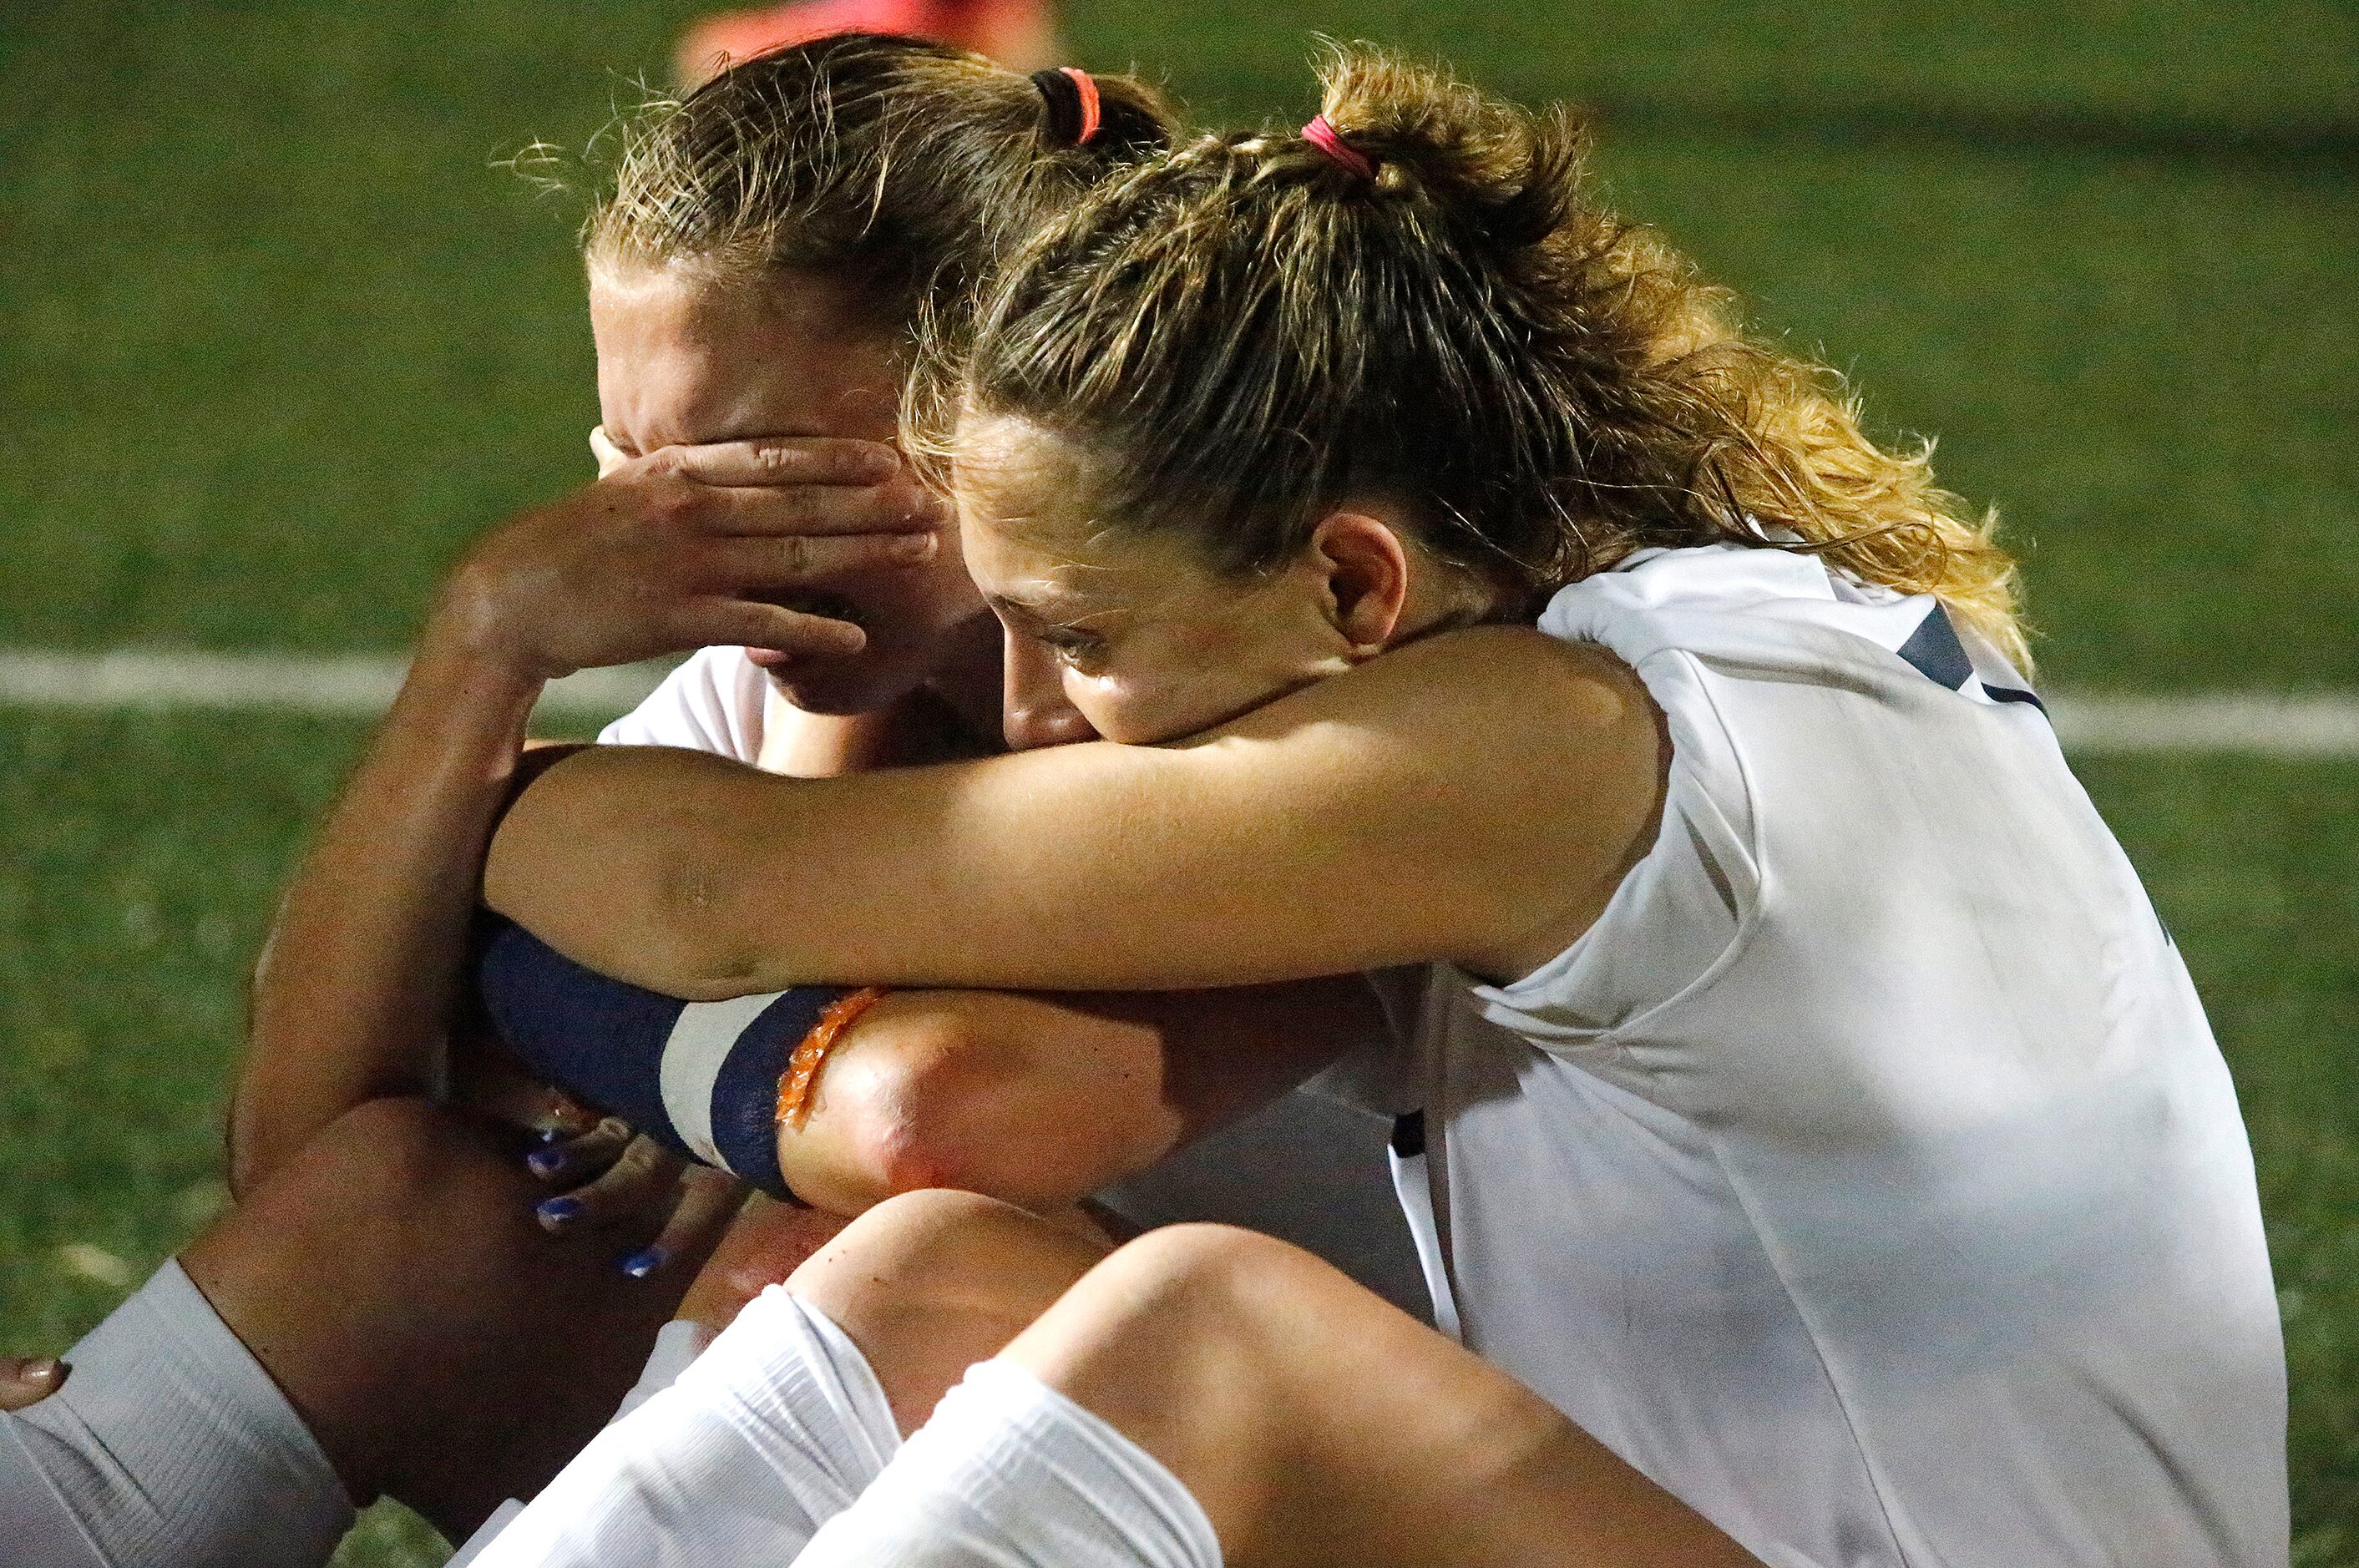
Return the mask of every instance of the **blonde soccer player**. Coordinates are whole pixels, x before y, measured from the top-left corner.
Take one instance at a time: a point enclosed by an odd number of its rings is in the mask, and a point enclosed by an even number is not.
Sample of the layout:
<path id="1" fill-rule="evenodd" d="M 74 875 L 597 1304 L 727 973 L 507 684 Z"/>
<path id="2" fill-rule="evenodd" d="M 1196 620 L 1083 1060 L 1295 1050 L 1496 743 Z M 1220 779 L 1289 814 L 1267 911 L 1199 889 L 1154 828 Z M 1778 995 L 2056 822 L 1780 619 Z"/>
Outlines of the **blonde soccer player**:
<path id="1" fill-rule="evenodd" d="M 2248 1149 L 2229 1079 L 2169 936 L 2065 763 L 2032 691 L 2007 556 L 1914 455 L 1876 446 L 1824 372 L 1739 331 L 1728 299 L 1652 233 L 1617 221 L 1582 188 L 1579 136 L 1435 74 L 1350 54 L 1302 132 L 1203 136 L 1100 187 L 1019 256 L 944 378 L 939 412 L 970 570 L 1006 627 L 1010 708 L 1060 694 L 1103 738 L 999 759 L 810 782 L 645 749 L 570 757 L 524 792 L 492 844 L 489 899 L 577 960 L 690 997 L 816 983 L 1130 988 L 1262 982 L 1356 967 L 1387 975 L 1406 1050 L 1371 1091 L 1400 1116 L 1397 1156 L 1450 1333 L 1418 1327 L 1306 1257 L 1243 1233 L 1180 1227 L 1099 1250 L 979 1198 L 918 1193 L 872 1210 L 723 1337 L 646 1431 L 725 1407 L 764 1435 L 733 1497 L 767 1478 L 802 1500 L 764 1550 L 810 1565 L 1603 1563 L 2272 1564 L 2286 1553 L 2283 1356 Z"/>

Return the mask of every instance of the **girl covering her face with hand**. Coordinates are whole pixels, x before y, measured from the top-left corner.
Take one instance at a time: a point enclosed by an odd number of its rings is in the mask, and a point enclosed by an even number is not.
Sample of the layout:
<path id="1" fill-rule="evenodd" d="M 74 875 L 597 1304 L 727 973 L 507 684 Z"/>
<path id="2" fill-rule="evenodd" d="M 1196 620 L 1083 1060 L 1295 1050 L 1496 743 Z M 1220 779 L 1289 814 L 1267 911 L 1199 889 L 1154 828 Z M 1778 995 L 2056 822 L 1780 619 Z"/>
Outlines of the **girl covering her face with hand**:
<path id="1" fill-rule="evenodd" d="M 214 1337 L 275 1347 L 256 1388 L 287 1387 L 357 1499 L 393 1491 L 460 1539 L 507 1497 L 531 1495 L 613 1412 L 672 1308 L 650 1380 L 852 1213 L 907 1189 L 950 1182 L 1044 1210 L 1062 1208 L 1285 1088 L 1375 1026 L 1373 1000 L 1358 979 L 1214 994 L 1069 997 L 936 991 L 889 996 L 845 1024 L 803 1116 L 772 1138 L 774 1168 L 821 1216 L 756 1204 L 684 1303 L 681 1292 L 745 1195 L 614 1127 L 529 1151 L 466 1112 L 553 1119 L 545 1088 L 453 1109 L 438 1104 L 489 828 L 517 778 L 528 716 L 546 681 L 582 668 L 703 648 L 615 735 L 816 773 L 999 749 L 998 635 L 958 560 L 944 506 L 913 483 L 889 439 L 916 320 L 956 314 L 970 285 L 1040 221 L 1166 136 L 1157 100 L 1136 82 L 1067 70 L 1027 78 L 972 56 L 908 40 L 847 35 L 745 63 L 684 101 L 651 105 L 619 135 L 620 162 L 587 234 L 607 474 L 496 528 L 456 565 L 428 615 L 405 686 L 292 880 L 258 967 L 229 1138 L 233 1186 L 259 1217 L 190 1252 L 190 1271 Z M 322 1273 L 310 1249 L 355 1205 L 319 1203 L 321 1189 L 370 1196 L 390 1182 L 413 1207 Z M 386 1180 L 355 1184 L 320 1162 L 321 1146 Z M 234 1489 L 216 1489 L 210 1518 L 256 1519 Z M 266 1217 L 292 1207 L 316 1222 L 299 1230 Z M 513 1223 L 538 1200 L 542 1236 Z M 331 1476 L 320 1514 L 348 1506 Z M 466 1156 L 419 1160 L 415 1141 Z"/>
<path id="2" fill-rule="evenodd" d="M 578 958 L 686 995 L 852 978 L 973 985 L 1181 986 L 1384 968 L 1407 1050 L 1370 1091 L 1397 1115 L 1397 1174 L 1456 1347 L 1266 1243 L 1215 1232 L 1158 1233 L 1087 1269 L 827 1526 L 799 1562 L 1702 1562 L 1722 1550 L 1658 1486 L 1769 1563 L 2272 1563 L 2286 1552 L 2282 1352 L 2248 1149 L 2230 1083 L 2171 940 L 2064 762 L 2027 682 L 2007 560 L 1914 458 L 1880 451 L 1821 372 L 1745 336 L 1684 259 L 1586 197 L 1571 122 L 1530 117 L 1436 74 L 1350 54 L 1302 134 L 1205 136 L 1114 178 L 1025 248 L 939 383 L 929 429 L 951 463 L 969 568 L 1006 627 L 1011 704 L 1060 691 L 1109 742 L 861 779 L 797 782 L 645 752 L 569 759 L 521 797 L 493 844 L 490 900 Z M 839 1321 L 860 1322 L 862 1249 L 896 1257 L 929 1221 L 908 1198 L 859 1222 L 799 1280 Z M 1118 1454 L 1082 1525 L 1031 1462 L 1064 1444 Z M 853 1330 L 864 1365 L 894 1388 L 906 1346 Z"/>

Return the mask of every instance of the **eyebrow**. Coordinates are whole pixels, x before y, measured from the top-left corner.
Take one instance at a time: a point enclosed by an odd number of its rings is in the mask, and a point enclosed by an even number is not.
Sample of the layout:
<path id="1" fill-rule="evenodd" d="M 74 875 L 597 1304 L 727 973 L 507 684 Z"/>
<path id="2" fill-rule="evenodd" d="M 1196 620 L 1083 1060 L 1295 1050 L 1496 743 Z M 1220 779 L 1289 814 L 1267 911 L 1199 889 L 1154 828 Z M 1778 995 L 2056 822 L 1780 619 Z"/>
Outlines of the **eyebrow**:
<path id="1" fill-rule="evenodd" d="M 1045 607 L 1052 602 L 1052 597 L 1044 595 L 1041 599 L 1029 601 L 997 593 L 985 593 L 986 602 L 995 611 L 1019 620 L 1040 626 L 1049 626 L 1056 624 L 1045 611 Z"/>
<path id="2" fill-rule="evenodd" d="M 1090 624 L 1103 620 L 1114 612 L 1105 609 L 1090 609 L 1076 604 L 1063 613 L 1060 613 L 1060 596 L 1052 592 L 1031 602 L 997 593 L 985 593 L 986 603 L 999 612 L 1028 628 L 1048 631 L 1100 635 L 1101 629 Z"/>

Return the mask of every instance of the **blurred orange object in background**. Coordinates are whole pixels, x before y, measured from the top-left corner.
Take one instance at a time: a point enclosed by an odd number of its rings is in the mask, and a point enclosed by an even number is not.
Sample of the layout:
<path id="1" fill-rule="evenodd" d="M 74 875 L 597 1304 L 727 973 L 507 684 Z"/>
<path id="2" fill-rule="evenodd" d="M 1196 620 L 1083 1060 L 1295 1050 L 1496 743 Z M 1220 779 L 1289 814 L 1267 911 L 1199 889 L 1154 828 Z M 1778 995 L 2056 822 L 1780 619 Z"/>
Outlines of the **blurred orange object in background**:
<path id="1" fill-rule="evenodd" d="M 1016 69 L 1029 71 L 1055 66 L 1060 54 L 1049 0 L 790 0 L 788 4 L 712 14 L 690 27 L 674 53 L 675 72 L 684 90 L 701 84 L 730 63 L 773 49 L 842 31 L 867 31 L 926 38 L 989 55 Z"/>

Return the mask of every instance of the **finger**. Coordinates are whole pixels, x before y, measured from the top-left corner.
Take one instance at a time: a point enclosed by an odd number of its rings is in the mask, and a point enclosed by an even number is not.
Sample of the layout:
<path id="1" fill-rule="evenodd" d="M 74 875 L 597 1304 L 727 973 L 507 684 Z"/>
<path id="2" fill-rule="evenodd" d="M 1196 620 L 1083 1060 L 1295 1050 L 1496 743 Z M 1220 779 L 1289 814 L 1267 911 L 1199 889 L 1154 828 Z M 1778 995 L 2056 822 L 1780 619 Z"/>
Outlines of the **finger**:
<path id="1" fill-rule="evenodd" d="M 462 1071 L 453 1051 L 453 1096 L 469 1110 L 516 1129 L 555 1138 L 579 1137 L 594 1129 L 599 1117 L 556 1088 L 533 1077 L 507 1057 L 489 1051 L 470 1052 Z"/>
<path id="2" fill-rule="evenodd" d="M 788 535 L 766 538 L 734 538 L 709 541 L 699 569 L 713 572 L 720 583 L 740 591 L 790 588 L 835 581 L 853 574 L 919 565 L 932 560 L 940 549 L 940 536 L 929 531 L 824 537 Z"/>
<path id="3" fill-rule="evenodd" d="M 679 647 L 736 645 L 813 656 L 842 656 L 859 653 L 866 646 L 866 633 L 852 622 L 818 615 L 756 600 L 709 596 L 683 605 L 667 628 Z"/>
<path id="4" fill-rule="evenodd" d="M 545 1181 L 583 1183 L 604 1172 L 619 1159 L 635 1136 L 629 1127 L 615 1117 L 600 1121 L 587 1132 L 560 1137 L 526 1156 L 528 1170 Z"/>
<path id="5" fill-rule="evenodd" d="M 651 471 L 671 473 L 718 486 L 877 485 L 901 474 L 901 455 L 886 443 L 831 437 L 766 437 L 742 441 L 662 448 L 643 460 Z"/>
<path id="6" fill-rule="evenodd" d="M 49 1397 L 63 1384 L 71 1369 L 67 1365 L 54 1357 L 0 1357 L 0 1411 L 16 1411 Z"/>
<path id="7" fill-rule="evenodd" d="M 618 1267 L 628 1276 L 639 1279 L 679 1266 L 700 1268 L 745 1203 L 745 1187 L 723 1172 L 694 1166 L 683 1172 L 679 1180 L 679 1200 L 654 1242 L 622 1259 Z"/>
<path id="8" fill-rule="evenodd" d="M 610 1166 L 587 1183 L 538 1205 L 537 1214 L 544 1228 L 554 1232 L 599 1227 L 657 1214 L 669 1202 L 685 1161 L 652 1140 L 642 1137 L 633 1138 Z"/>
<path id="9" fill-rule="evenodd" d="M 599 477 L 604 478 L 625 466 L 632 460 L 611 439 L 601 425 L 592 427 L 589 438 L 589 444 L 598 466 Z"/>
<path id="10" fill-rule="evenodd" d="M 697 493 L 712 504 L 707 531 L 723 534 L 800 535 L 832 536 L 882 532 L 938 530 L 951 519 L 949 500 L 907 479 L 864 486 L 781 485 L 766 487 L 709 486 Z"/>

